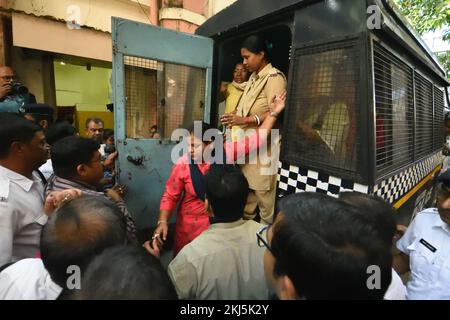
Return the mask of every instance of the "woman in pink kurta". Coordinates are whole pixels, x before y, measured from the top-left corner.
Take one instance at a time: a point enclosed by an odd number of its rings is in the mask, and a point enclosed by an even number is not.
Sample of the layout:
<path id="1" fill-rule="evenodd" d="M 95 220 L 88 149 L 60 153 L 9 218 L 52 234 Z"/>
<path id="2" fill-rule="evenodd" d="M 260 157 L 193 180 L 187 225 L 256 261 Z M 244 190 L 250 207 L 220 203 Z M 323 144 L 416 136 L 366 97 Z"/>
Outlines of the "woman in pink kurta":
<path id="1" fill-rule="evenodd" d="M 170 176 L 166 184 L 166 188 L 160 203 L 160 211 L 173 211 L 177 206 L 178 202 L 182 199 L 178 211 L 176 222 L 175 231 L 174 256 L 187 244 L 195 238 L 209 226 L 209 217 L 206 210 L 204 201 L 198 198 L 195 192 L 191 177 L 188 159 L 186 154 L 173 168 Z M 210 167 L 209 163 L 201 163 L 196 165 L 204 176 Z M 159 224 L 164 220 L 159 220 Z"/>
<path id="2" fill-rule="evenodd" d="M 159 240 L 165 241 L 168 230 L 168 221 L 172 213 L 177 207 L 179 201 L 181 200 L 181 204 L 178 208 L 175 230 L 174 256 L 187 244 L 193 240 L 209 226 L 209 216 L 205 207 L 205 202 L 199 196 L 195 189 L 191 173 L 189 157 L 191 157 L 203 177 L 210 167 L 210 163 L 203 161 L 203 153 L 211 141 L 205 142 L 200 138 L 196 137 L 197 132 L 191 131 L 190 144 L 190 150 L 189 154 L 183 156 L 174 166 L 167 182 L 165 190 L 160 203 L 160 212 L 158 221 L 153 238 L 153 246 L 157 245 Z M 271 105 L 272 111 L 254 135 L 247 139 L 235 142 L 226 142 L 223 144 L 227 163 L 233 163 L 237 158 L 243 154 L 247 154 L 256 149 L 266 141 L 269 134 L 270 130 L 276 122 L 277 116 L 284 108 L 286 95 L 285 93 L 276 98 Z M 207 124 L 202 124 L 202 129 L 200 133 L 202 136 L 209 127 Z"/>

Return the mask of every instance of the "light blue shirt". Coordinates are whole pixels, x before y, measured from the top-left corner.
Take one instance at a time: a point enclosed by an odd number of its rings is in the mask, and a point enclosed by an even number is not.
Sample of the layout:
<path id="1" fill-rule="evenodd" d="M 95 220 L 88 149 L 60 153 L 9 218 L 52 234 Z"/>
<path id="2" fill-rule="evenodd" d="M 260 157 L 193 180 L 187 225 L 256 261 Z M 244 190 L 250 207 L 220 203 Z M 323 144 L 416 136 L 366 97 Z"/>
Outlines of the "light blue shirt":
<path id="1" fill-rule="evenodd" d="M 410 257 L 410 266 L 411 272 L 410 279 L 407 285 L 406 299 L 411 300 L 450 300 L 450 226 L 442 221 L 436 208 L 429 208 L 419 213 L 412 222 L 404 235 L 397 243 L 398 249 Z"/>
<path id="2" fill-rule="evenodd" d="M 18 113 L 20 108 L 27 102 L 24 96 L 19 94 L 15 94 L 13 95 L 9 95 L 4 99 L 5 100 L 0 102 L 0 112 L 3 112 Z"/>

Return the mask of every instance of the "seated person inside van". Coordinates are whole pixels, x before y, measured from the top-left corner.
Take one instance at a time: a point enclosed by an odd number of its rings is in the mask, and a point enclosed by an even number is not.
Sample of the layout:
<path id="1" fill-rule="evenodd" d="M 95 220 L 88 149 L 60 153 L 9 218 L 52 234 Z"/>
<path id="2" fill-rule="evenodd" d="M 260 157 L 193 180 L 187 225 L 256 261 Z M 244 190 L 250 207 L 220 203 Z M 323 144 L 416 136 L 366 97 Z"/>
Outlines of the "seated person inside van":
<path id="1" fill-rule="evenodd" d="M 338 102 L 330 104 L 318 104 L 306 111 L 306 118 L 297 122 L 297 126 L 303 138 L 305 146 L 302 151 L 311 153 L 318 157 L 327 159 L 332 158 L 339 160 L 345 159 L 347 152 L 347 148 L 346 144 L 350 126 L 350 119 L 347 105 L 343 102 Z"/>

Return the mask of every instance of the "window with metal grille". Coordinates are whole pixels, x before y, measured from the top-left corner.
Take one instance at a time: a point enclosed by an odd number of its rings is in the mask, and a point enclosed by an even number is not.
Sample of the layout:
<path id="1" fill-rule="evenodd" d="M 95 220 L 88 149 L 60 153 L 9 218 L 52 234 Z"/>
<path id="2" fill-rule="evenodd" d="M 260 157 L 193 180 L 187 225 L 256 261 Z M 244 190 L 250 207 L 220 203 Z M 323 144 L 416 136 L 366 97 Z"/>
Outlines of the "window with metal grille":
<path id="1" fill-rule="evenodd" d="M 176 129 L 190 124 L 194 121 L 203 119 L 205 92 L 206 70 L 198 68 L 135 57 L 124 56 L 125 82 L 126 108 L 126 136 L 130 138 L 157 138 L 170 139 L 172 132 Z"/>
<path id="2" fill-rule="evenodd" d="M 434 150 L 438 150 L 441 149 L 445 141 L 444 128 L 444 94 L 443 90 L 435 86 L 434 87 Z"/>
<path id="3" fill-rule="evenodd" d="M 413 80 L 412 69 L 379 44 L 374 41 L 373 46 L 374 78 L 375 82 L 375 111 L 376 165 L 377 175 L 379 176 L 392 171 L 406 164 L 413 162 L 414 138 L 414 112 L 413 89 Z"/>
<path id="4" fill-rule="evenodd" d="M 431 82 L 415 71 L 415 86 L 416 108 L 416 141 L 415 145 L 416 153 L 416 159 L 423 157 L 429 154 L 433 151 L 433 87 Z"/>
<path id="5" fill-rule="evenodd" d="M 359 100 L 359 52 L 356 46 L 356 41 L 350 40 L 316 47 L 296 50 L 294 54 L 295 59 L 294 64 L 292 84 L 294 84 L 290 89 L 290 98 L 289 115 L 286 126 L 284 145 L 284 158 L 291 163 L 327 171 L 336 174 L 344 172 L 353 176 L 356 171 L 357 163 L 357 127 L 358 111 L 356 107 Z"/>

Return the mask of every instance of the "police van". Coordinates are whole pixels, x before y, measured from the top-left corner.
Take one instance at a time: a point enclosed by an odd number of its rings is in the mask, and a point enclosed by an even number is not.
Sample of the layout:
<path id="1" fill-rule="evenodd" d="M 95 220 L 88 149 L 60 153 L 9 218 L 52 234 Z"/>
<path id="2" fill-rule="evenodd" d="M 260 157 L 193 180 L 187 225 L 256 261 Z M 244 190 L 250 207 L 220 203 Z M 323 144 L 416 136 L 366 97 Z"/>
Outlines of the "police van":
<path id="1" fill-rule="evenodd" d="M 241 61 L 240 46 L 245 37 L 257 33 L 264 37 L 272 49 L 272 64 L 286 74 L 288 98 L 282 121 L 282 148 L 280 156 L 277 197 L 292 193 L 306 191 L 320 192 L 335 196 L 346 190 L 375 194 L 387 200 L 397 209 L 399 223 L 408 224 L 412 213 L 430 204 L 432 197 L 432 178 L 441 169 L 442 159 L 444 106 L 448 103 L 448 82 L 445 72 L 430 51 L 390 0 L 239 0 L 208 20 L 191 35 L 113 17 L 113 66 L 116 139 L 119 153 L 118 169 L 120 182 L 129 185 L 128 204 L 140 227 L 155 225 L 158 216 L 159 202 L 172 165 L 171 151 L 176 142 L 171 140 L 171 134 L 177 128 L 198 119 L 218 125 L 219 88 L 222 81 L 230 80 L 235 63 Z M 309 123 L 320 135 L 320 141 L 310 141 L 302 129 L 303 123 Z"/>

